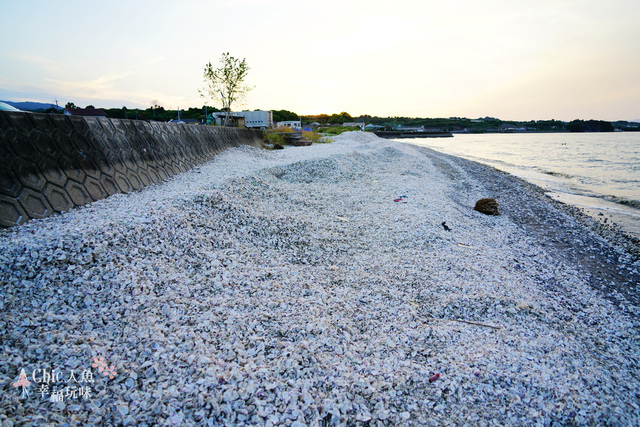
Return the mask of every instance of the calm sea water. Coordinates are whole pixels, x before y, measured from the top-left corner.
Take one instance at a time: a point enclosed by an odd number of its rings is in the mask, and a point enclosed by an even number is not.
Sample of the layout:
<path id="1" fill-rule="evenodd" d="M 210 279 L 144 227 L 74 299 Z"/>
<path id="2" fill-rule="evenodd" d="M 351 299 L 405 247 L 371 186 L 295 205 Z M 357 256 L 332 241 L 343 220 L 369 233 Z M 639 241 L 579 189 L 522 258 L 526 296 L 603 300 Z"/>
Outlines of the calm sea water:
<path id="1" fill-rule="evenodd" d="M 585 209 L 586 212 L 602 220 L 606 218 L 617 223 L 630 234 L 640 237 L 640 133 L 628 132 L 609 133 L 510 134 L 458 134 L 451 138 L 404 139 L 400 140 L 487 164 L 522 178 L 546 189 L 552 197 Z"/>

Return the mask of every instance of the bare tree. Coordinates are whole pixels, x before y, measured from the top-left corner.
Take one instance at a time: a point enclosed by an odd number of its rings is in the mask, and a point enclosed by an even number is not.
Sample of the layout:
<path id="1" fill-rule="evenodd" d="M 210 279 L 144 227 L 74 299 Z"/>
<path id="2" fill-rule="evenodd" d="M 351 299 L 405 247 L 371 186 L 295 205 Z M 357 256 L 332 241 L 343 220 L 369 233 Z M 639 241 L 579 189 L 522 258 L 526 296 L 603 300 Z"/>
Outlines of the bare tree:
<path id="1" fill-rule="evenodd" d="M 232 105 L 239 102 L 244 101 L 246 94 L 253 88 L 245 84 L 244 81 L 249 70 L 248 66 L 245 59 L 240 60 L 233 57 L 227 52 L 222 54 L 220 60 L 220 66 L 215 70 L 210 62 L 205 65 L 204 74 L 205 88 L 199 91 L 201 97 L 210 99 L 221 103 L 225 115 L 224 126 L 228 125 Z"/>

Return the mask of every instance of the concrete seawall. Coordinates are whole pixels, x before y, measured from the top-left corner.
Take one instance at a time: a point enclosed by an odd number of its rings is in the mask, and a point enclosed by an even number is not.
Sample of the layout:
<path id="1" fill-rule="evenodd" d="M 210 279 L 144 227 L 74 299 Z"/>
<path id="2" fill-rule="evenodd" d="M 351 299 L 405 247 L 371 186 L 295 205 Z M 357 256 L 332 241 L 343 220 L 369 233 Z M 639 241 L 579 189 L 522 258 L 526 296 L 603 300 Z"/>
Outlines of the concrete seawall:
<path id="1" fill-rule="evenodd" d="M 161 181 L 207 161 L 217 153 L 229 148 L 244 145 L 262 147 L 262 132 L 254 130 L 127 120 L 0 111 L 0 226 L 7 227 L 18 225 L 35 218 L 42 218 L 102 199 L 116 193 L 127 193 Z"/>

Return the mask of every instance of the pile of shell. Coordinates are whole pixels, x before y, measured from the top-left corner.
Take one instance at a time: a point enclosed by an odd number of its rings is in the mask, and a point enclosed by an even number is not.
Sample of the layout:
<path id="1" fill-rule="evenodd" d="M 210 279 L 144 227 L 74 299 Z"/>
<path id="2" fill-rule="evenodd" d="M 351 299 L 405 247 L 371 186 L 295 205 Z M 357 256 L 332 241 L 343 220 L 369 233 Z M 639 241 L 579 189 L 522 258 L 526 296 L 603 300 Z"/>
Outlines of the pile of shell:
<path id="1" fill-rule="evenodd" d="M 445 170 L 425 151 L 358 133 L 338 137 L 336 143 L 268 152 L 245 148 L 230 150 L 200 168 L 135 194 L 113 197 L 62 215 L 0 233 L 0 325 L 2 394 L 0 420 L 3 424 L 246 425 L 401 425 L 634 424 L 639 423 L 636 320 L 629 319 L 589 287 L 574 267 L 554 260 L 534 236 L 526 235 L 505 216 L 491 218 L 475 214 L 469 207 L 486 190 L 469 176 L 465 182 L 451 178 L 455 164 Z M 22 368 L 29 374 L 45 368 L 62 372 L 65 380 L 71 373 L 93 372 L 90 397 L 69 395 L 54 403 L 32 383 L 26 399 L 16 386 Z M 402 193 L 402 204 L 393 202 Z M 451 231 L 442 228 L 445 219 Z"/>

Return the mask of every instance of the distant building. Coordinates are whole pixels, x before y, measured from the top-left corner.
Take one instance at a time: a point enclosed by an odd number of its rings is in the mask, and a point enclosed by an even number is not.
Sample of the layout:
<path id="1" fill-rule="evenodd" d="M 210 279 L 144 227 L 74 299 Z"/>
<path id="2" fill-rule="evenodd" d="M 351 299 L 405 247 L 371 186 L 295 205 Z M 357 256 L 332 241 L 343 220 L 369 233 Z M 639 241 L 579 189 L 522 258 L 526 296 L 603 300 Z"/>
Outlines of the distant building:
<path id="1" fill-rule="evenodd" d="M 265 111 L 260 110 L 256 111 L 230 112 L 228 126 L 253 128 L 256 129 L 267 129 L 273 127 L 273 115 L 272 111 Z M 226 112 L 214 112 L 207 117 L 206 123 L 221 126 L 224 124 Z"/>
<path id="2" fill-rule="evenodd" d="M 283 122 L 278 122 L 276 123 L 276 127 L 286 127 L 298 130 L 301 129 L 301 121 L 281 121 Z"/>
<path id="3" fill-rule="evenodd" d="M 398 126 L 394 126 L 394 130 L 398 131 L 407 132 L 425 132 L 425 130 L 424 126 L 418 126 L 420 127 L 412 126 L 414 127 L 410 126 L 396 125 Z M 427 131 L 431 131 L 433 130 L 429 130 Z"/>
<path id="4" fill-rule="evenodd" d="M 87 109 L 77 108 L 65 108 L 63 114 L 73 116 L 97 117 L 107 117 L 107 113 L 100 109 L 91 108 Z"/>
<path id="5" fill-rule="evenodd" d="M 253 111 L 249 111 L 245 110 L 240 113 L 244 116 L 244 126 L 248 128 L 267 129 L 271 128 L 273 125 L 273 115 L 272 111 L 265 111 L 261 110 Z"/>
<path id="6" fill-rule="evenodd" d="M 207 117 L 206 124 L 209 124 L 217 126 L 223 126 L 226 118 L 227 112 L 214 112 Z M 230 112 L 228 121 L 227 126 L 232 127 L 240 127 L 244 126 L 244 117 L 241 113 L 235 112 Z"/>
<path id="7" fill-rule="evenodd" d="M 358 127 L 362 130 L 364 130 L 365 126 L 365 123 L 363 122 L 346 122 L 341 125 L 344 127 Z"/>
<path id="8" fill-rule="evenodd" d="M 498 127 L 499 130 L 503 132 L 508 131 L 513 131 L 517 130 L 517 126 L 513 124 L 509 123 L 504 123 Z"/>

